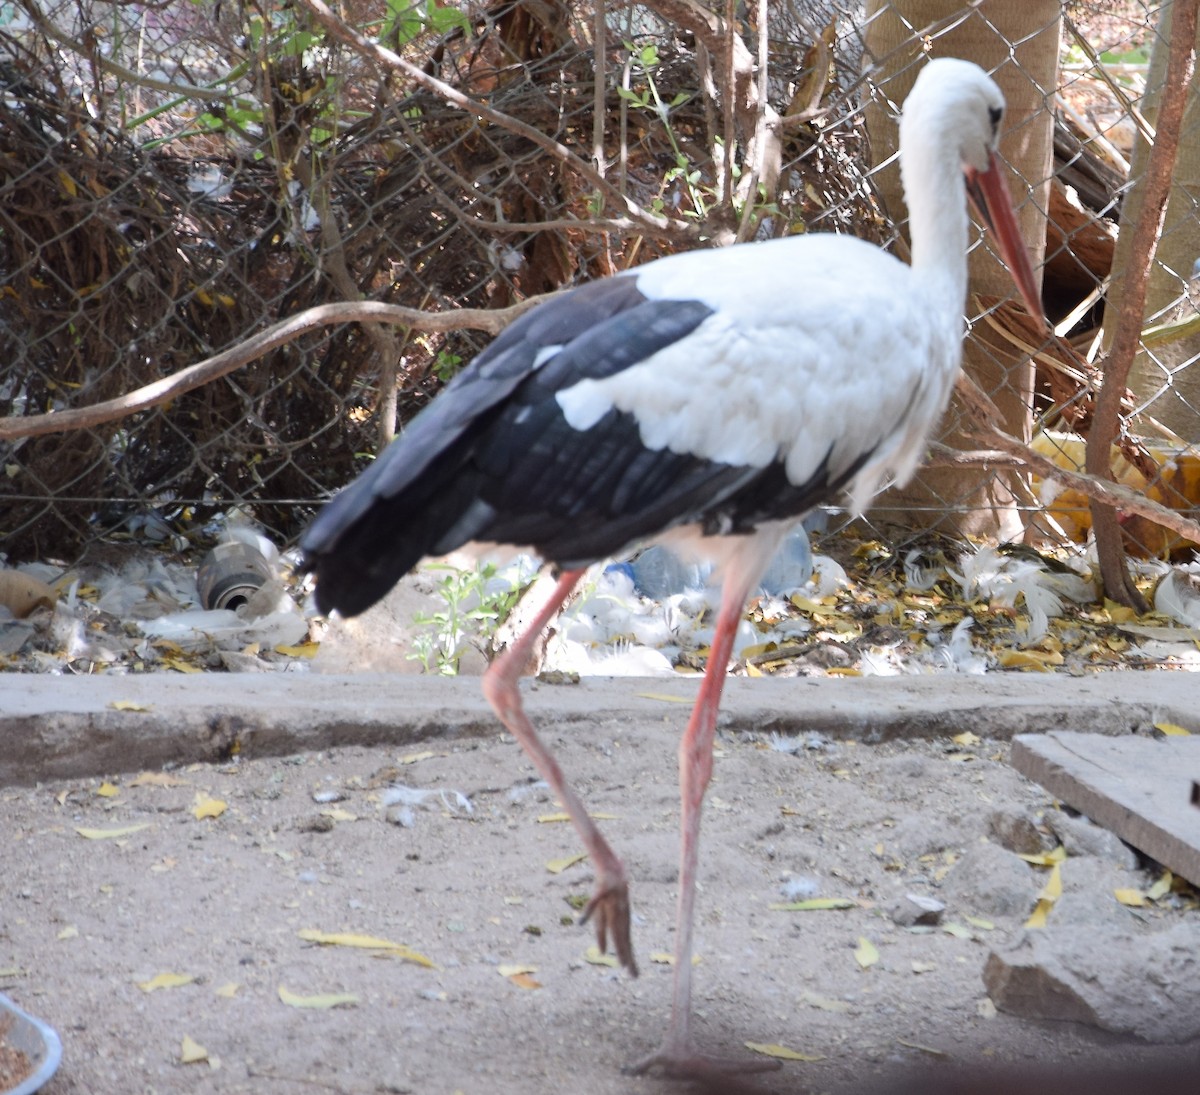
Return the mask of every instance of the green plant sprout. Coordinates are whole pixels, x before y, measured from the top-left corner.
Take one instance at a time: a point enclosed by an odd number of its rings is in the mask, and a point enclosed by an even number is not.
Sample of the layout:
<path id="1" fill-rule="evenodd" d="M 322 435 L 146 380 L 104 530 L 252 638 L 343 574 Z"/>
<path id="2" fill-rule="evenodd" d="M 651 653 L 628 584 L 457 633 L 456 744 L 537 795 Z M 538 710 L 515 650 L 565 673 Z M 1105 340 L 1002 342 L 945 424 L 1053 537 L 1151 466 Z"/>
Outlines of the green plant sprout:
<path id="1" fill-rule="evenodd" d="M 457 675 L 462 658 L 477 640 L 489 641 L 509 615 L 533 577 L 523 579 L 506 588 L 488 588 L 499 570 L 494 563 L 483 563 L 470 570 L 438 563 L 429 565 L 428 570 L 444 572 L 444 576 L 435 585 L 435 594 L 441 597 L 445 607 L 432 612 L 415 614 L 413 622 L 426 629 L 415 637 L 408 659 L 420 661 L 426 672 L 449 676 Z"/>

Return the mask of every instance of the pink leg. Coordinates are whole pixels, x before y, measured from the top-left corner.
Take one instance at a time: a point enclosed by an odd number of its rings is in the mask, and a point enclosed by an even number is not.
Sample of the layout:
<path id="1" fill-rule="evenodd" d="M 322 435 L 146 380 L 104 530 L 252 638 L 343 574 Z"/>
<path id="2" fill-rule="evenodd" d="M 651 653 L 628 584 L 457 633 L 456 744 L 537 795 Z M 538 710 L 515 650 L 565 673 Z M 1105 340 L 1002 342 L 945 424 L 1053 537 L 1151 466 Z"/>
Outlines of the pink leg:
<path id="1" fill-rule="evenodd" d="M 742 616 L 750 586 L 745 580 L 737 582 L 732 574 L 727 577 L 705 675 L 686 730 L 678 748 L 681 797 L 681 849 L 671 1021 L 662 1046 L 657 1052 L 632 1066 L 628 1071 L 637 1074 L 659 1065 L 668 1075 L 703 1078 L 718 1073 L 764 1071 L 780 1068 L 780 1061 L 766 1059 L 720 1058 L 699 1054 L 692 1048 L 690 1026 L 694 908 L 702 802 L 712 774 L 714 737 L 721 695 L 736 632 Z"/>
<path id="2" fill-rule="evenodd" d="M 601 833 L 574 790 L 567 782 L 556 760 L 539 738 L 523 708 L 518 684 L 537 638 L 563 604 L 583 574 L 582 569 L 563 573 L 552 596 L 517 640 L 487 670 L 483 679 L 484 695 L 500 720 L 518 741 L 565 808 L 591 859 L 596 875 L 595 890 L 582 918 L 583 923 L 594 917 L 599 949 L 605 952 L 610 936 L 616 956 L 634 977 L 638 973 L 631 942 L 628 888 L 623 865 Z"/>

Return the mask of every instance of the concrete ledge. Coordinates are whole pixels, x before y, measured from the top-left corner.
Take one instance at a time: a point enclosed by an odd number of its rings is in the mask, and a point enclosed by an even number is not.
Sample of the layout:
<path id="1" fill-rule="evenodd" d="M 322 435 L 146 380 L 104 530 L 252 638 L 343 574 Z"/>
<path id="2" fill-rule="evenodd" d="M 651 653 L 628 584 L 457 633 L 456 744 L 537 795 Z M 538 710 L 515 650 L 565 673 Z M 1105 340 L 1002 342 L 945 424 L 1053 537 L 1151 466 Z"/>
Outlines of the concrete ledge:
<path id="1" fill-rule="evenodd" d="M 497 724 L 481 694 L 478 679 L 369 674 L 339 675 L 288 673 L 187 675 L 168 672 L 122 676 L 71 677 L 0 674 L 0 785 L 135 771 L 167 764 L 225 760 L 235 751 L 244 756 L 267 756 L 353 745 L 406 745 L 428 739 L 496 733 Z M 1070 730 L 1117 735 L 1165 718 L 1200 731 L 1195 678 L 1188 674 L 1115 672 L 1082 678 L 1007 673 L 881 678 L 732 679 L 727 683 L 722 725 L 731 730 L 795 734 L 813 732 L 872 743 L 895 738 L 934 737 L 970 730 L 980 735 L 1007 739 L 1018 733 Z M 595 721 L 671 720 L 683 727 L 699 678 L 589 678 L 574 686 L 527 682 L 528 709 L 537 724 L 548 727 Z M 120 710 L 113 705 L 129 700 L 146 710 Z"/>

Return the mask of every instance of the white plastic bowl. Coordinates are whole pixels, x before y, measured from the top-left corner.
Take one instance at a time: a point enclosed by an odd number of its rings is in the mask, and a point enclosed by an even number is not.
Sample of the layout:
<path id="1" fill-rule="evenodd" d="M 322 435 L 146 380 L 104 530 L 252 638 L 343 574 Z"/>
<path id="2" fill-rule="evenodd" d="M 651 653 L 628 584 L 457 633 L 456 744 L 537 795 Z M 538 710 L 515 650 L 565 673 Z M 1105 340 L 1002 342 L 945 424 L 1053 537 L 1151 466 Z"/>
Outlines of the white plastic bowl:
<path id="1" fill-rule="evenodd" d="M 5 995 L 0 994 L 0 1016 L 6 1016 L 11 1020 L 5 1035 L 5 1042 L 28 1057 L 33 1067 L 32 1073 L 17 1085 L 0 1091 L 0 1095 L 33 1095 L 54 1075 L 61 1061 L 62 1047 L 60 1037 L 54 1029 L 41 1020 L 26 1013 Z"/>

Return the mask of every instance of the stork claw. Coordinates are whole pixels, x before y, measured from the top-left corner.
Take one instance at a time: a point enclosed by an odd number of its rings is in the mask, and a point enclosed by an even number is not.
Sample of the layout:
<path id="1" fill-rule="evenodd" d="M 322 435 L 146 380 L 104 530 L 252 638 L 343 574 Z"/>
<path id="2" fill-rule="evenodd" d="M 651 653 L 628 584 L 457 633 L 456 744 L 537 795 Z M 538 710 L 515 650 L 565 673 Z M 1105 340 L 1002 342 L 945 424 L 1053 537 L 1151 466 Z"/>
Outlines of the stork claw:
<path id="1" fill-rule="evenodd" d="M 634 977 L 638 976 L 638 968 L 634 957 L 631 939 L 631 916 L 628 886 L 623 878 L 609 883 L 601 879 L 597 883 L 596 890 L 584 910 L 580 923 L 585 924 L 594 917 L 598 949 L 606 954 L 610 937 L 618 960 Z"/>

